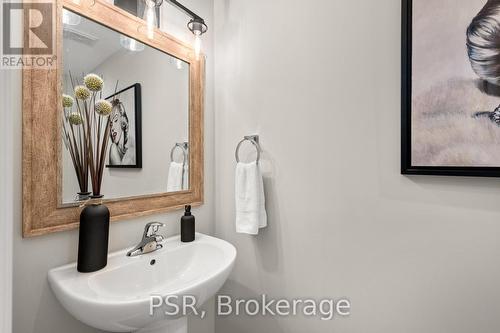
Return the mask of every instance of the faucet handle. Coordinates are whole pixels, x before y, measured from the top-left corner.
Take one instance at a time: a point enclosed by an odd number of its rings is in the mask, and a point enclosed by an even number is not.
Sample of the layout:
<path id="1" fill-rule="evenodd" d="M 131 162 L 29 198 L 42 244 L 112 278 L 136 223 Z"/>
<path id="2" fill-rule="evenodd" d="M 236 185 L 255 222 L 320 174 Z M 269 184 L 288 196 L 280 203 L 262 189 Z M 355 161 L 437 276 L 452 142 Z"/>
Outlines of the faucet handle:
<path id="1" fill-rule="evenodd" d="M 155 236 L 155 241 L 159 244 L 163 243 L 165 241 L 165 237 L 162 235 L 155 235 L 154 238 Z"/>
<path id="2" fill-rule="evenodd" d="M 144 233 L 144 237 L 150 237 L 154 235 L 158 232 L 160 227 L 165 227 L 165 224 L 160 222 L 150 222 L 145 225 Z"/>

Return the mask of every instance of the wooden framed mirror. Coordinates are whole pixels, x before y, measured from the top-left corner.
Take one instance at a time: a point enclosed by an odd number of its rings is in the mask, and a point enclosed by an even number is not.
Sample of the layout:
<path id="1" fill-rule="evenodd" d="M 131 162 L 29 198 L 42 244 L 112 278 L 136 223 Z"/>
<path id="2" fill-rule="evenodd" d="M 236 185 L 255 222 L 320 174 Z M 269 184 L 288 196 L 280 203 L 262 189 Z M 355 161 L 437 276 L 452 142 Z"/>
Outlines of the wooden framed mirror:
<path id="1" fill-rule="evenodd" d="M 186 204 L 199 205 L 203 203 L 203 126 L 204 56 L 196 57 L 192 47 L 155 28 L 152 36 L 144 21 L 113 5 L 99 0 L 56 0 L 55 5 L 55 53 L 57 66 L 49 68 L 23 68 L 23 236 L 28 237 L 77 228 L 81 206 L 86 203 L 72 199 L 78 191 L 68 149 L 63 138 L 65 110 L 62 105 L 62 97 L 72 86 L 67 82 L 80 81 L 77 77 L 92 71 L 103 73 L 104 85 L 113 88 L 102 95 L 104 100 L 120 94 L 129 116 L 120 118 L 116 131 L 109 135 L 110 145 L 116 145 L 115 155 L 108 154 L 103 179 L 103 201 L 110 210 L 111 222 L 179 209 Z M 167 189 L 169 163 L 175 154 L 181 154 L 188 179 L 180 188 Z M 141 52 L 130 48 L 130 41 L 141 46 Z M 128 159 L 116 153 L 124 150 L 130 155 Z M 127 148 L 123 149 L 124 141 L 119 139 L 127 134 Z M 79 27 L 68 25 L 68 15 Z M 74 69 L 73 75 L 68 75 L 69 69 Z M 108 77 L 113 79 L 111 83 L 106 82 Z"/>

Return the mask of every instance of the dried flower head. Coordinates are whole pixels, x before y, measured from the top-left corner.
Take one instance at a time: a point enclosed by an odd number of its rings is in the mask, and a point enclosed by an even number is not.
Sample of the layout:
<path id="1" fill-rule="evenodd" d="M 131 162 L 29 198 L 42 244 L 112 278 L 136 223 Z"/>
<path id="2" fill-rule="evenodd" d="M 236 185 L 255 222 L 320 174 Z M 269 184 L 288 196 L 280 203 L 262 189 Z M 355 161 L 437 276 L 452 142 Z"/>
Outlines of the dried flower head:
<path id="1" fill-rule="evenodd" d="M 69 96 L 70 95 L 63 94 L 62 101 L 63 107 L 66 108 L 71 108 L 73 105 L 74 101 L 73 97 Z"/>
<path id="2" fill-rule="evenodd" d="M 90 91 L 84 86 L 83 86 L 80 85 L 75 87 L 75 91 L 74 91 L 76 99 L 84 100 L 88 99 L 90 96 Z"/>
<path id="3" fill-rule="evenodd" d="M 112 104 L 108 101 L 104 100 L 100 99 L 102 100 L 98 100 L 95 104 L 95 110 L 98 114 L 102 116 L 106 116 L 109 115 L 112 111 Z"/>
<path id="4" fill-rule="evenodd" d="M 102 78 L 95 74 L 89 74 L 84 77 L 84 83 L 86 87 L 90 90 L 94 92 L 97 92 L 101 90 L 103 86 L 103 82 L 104 83 Z"/>
<path id="5" fill-rule="evenodd" d="M 77 112 L 72 112 L 69 116 L 69 120 L 70 124 L 75 125 L 80 125 L 83 123 L 83 119 L 81 115 Z"/>

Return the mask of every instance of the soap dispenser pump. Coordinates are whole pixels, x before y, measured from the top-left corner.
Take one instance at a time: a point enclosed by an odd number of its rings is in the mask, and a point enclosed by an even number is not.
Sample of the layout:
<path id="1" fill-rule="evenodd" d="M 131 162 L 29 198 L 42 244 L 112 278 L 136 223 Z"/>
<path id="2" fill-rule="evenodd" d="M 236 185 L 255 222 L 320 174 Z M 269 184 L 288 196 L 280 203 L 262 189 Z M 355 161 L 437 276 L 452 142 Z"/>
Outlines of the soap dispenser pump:
<path id="1" fill-rule="evenodd" d="M 184 216 L 181 217 L 181 242 L 191 242 L 195 240 L 195 218 L 191 213 L 191 208 L 190 204 L 185 206 L 185 211 Z"/>

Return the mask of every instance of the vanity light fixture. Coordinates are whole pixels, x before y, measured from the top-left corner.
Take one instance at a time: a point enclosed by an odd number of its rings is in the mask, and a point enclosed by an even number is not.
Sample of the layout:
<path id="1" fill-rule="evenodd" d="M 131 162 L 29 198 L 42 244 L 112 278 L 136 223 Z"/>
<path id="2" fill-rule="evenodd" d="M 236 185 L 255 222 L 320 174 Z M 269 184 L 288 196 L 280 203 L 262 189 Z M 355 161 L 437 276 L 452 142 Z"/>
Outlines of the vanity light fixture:
<path id="1" fill-rule="evenodd" d="M 198 59 L 201 51 L 201 35 L 207 31 L 207 26 L 202 18 L 197 17 L 192 19 L 191 19 L 187 26 L 190 31 L 194 34 L 195 38 L 194 45 L 196 58 Z"/>
<path id="2" fill-rule="evenodd" d="M 176 0 L 165 0 L 166 1 L 181 10 L 191 18 L 187 25 L 188 29 L 193 33 L 194 37 L 194 46 L 196 58 L 199 59 L 199 55 L 201 51 L 201 36 L 206 32 L 208 28 L 203 18 L 198 15 L 180 3 Z M 149 37 L 150 25 L 152 33 L 154 31 L 154 27 L 156 24 L 156 19 L 154 7 L 160 7 L 164 0 L 149 0 L 144 0 L 146 4 L 144 18 L 148 24 L 148 35 Z M 149 3 L 154 3 L 154 6 L 148 6 Z M 149 18 L 153 16 L 154 20 Z"/>

